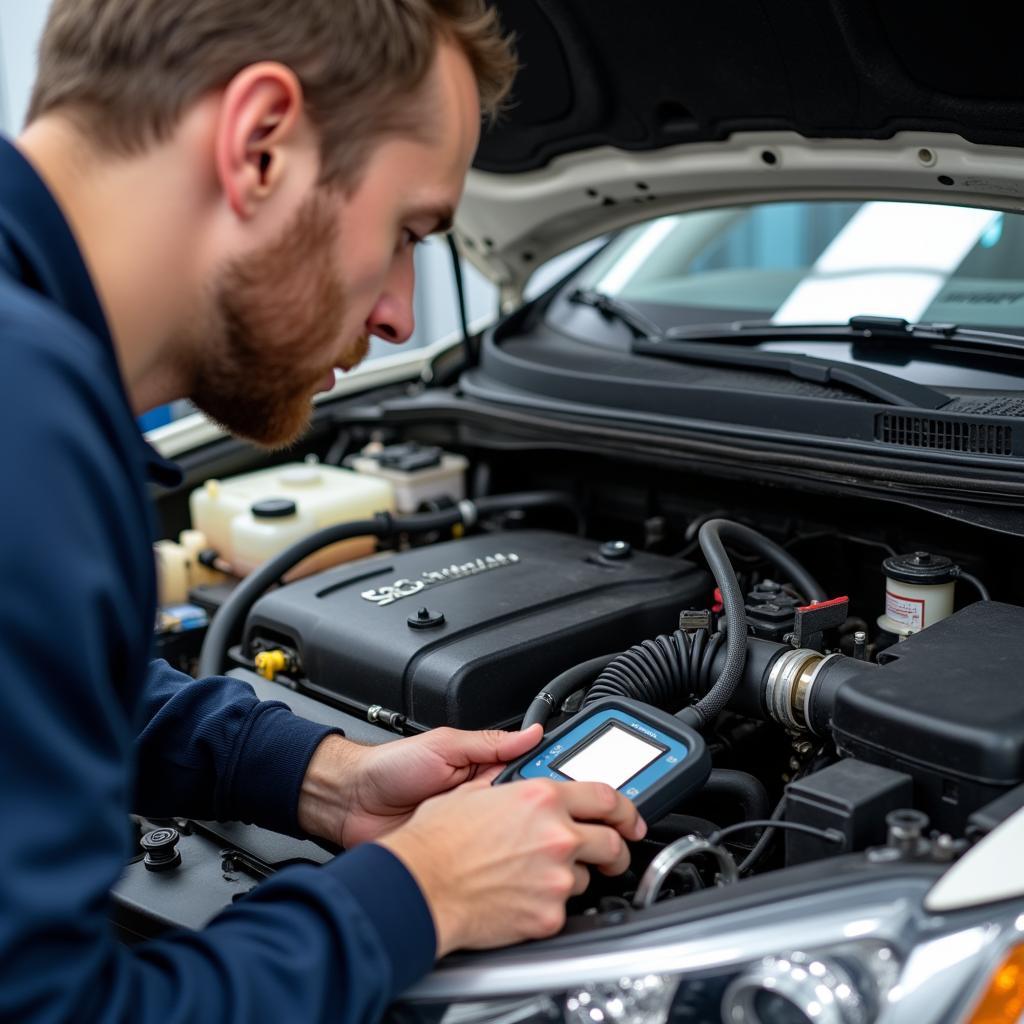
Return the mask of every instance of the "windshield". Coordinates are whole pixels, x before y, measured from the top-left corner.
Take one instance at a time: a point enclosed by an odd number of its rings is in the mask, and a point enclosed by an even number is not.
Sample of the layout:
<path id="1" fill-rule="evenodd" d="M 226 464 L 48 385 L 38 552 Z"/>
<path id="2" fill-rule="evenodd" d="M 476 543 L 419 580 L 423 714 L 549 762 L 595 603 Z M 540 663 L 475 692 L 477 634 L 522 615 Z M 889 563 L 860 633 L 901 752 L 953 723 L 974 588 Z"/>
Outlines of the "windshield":
<path id="1" fill-rule="evenodd" d="M 872 315 L 1024 331 L 1024 216 L 989 210 L 917 203 L 809 201 L 738 206 L 671 215 L 628 229 L 613 240 L 572 282 L 572 287 L 591 289 L 641 307 L 660 326 L 725 323 L 743 319 L 766 320 L 779 324 L 844 323 L 855 315 Z"/>

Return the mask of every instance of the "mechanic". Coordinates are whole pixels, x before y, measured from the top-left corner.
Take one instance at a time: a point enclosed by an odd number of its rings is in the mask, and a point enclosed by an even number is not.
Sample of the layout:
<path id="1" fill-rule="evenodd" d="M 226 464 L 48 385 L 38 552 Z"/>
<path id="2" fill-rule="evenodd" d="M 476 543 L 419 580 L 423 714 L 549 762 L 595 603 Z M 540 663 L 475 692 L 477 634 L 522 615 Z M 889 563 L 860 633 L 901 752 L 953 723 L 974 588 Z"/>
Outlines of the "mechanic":
<path id="1" fill-rule="evenodd" d="M 554 933 L 564 921 L 565 899 L 586 886 L 589 866 L 620 873 L 645 826 L 625 798 L 599 783 L 486 785 L 503 763 L 527 751 L 540 735 L 440 731 L 374 748 L 358 746 L 226 677 L 195 681 L 147 658 L 156 604 L 146 479 L 181 479 L 140 437 L 135 416 L 185 396 L 237 435 L 271 448 L 292 443 L 308 422 L 311 396 L 365 356 L 370 334 L 401 343 L 412 334 L 413 247 L 426 235 L 449 227 L 478 138 L 482 111 L 494 112 L 516 67 L 508 42 L 481 0 L 55 0 L 45 31 L 27 128 L 14 144 L 0 139 L 0 354 L 7 390 L 0 405 L 0 470 L 6 483 L 0 557 L 4 708 L 0 728 L 0 1020 L 34 1021 L 374 1021 L 393 998 L 451 949 L 489 947 Z M 108 922 L 109 893 L 132 849 L 130 813 L 246 821 L 295 835 L 320 836 L 350 850 L 327 864 L 282 870 L 202 930 L 125 948 Z"/>

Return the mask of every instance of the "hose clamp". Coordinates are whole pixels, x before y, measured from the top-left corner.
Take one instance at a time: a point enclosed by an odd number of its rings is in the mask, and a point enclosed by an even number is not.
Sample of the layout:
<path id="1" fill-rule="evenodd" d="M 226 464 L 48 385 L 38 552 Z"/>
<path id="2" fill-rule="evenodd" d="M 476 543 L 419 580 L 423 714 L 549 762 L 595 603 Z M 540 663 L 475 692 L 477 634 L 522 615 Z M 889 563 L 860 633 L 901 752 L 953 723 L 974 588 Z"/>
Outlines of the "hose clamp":
<path id="1" fill-rule="evenodd" d="M 768 712 L 771 718 L 788 729 L 804 731 L 809 729 L 808 700 L 818 670 L 826 659 L 819 652 L 806 649 L 788 650 L 777 658 L 770 669 L 765 690 L 765 700 Z"/>
<path id="2" fill-rule="evenodd" d="M 841 656 L 838 652 L 820 658 L 817 662 L 808 665 L 798 677 L 794 697 L 794 705 L 799 709 L 799 713 L 805 723 L 804 728 L 811 732 L 817 734 L 812 722 L 811 705 L 812 693 L 826 665 Z"/>
<path id="3" fill-rule="evenodd" d="M 471 501 L 467 499 L 460 500 L 457 506 L 463 526 L 470 528 L 474 527 L 478 521 L 479 516 L 477 506 Z"/>

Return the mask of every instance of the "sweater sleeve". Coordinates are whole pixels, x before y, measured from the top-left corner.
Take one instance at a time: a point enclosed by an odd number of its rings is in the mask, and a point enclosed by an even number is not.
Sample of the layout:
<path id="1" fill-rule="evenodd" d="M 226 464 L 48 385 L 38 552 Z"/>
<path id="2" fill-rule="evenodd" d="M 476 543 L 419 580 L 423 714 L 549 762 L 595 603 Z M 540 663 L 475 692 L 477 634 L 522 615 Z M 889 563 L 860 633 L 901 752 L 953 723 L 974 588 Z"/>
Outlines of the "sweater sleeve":
<path id="1" fill-rule="evenodd" d="M 0 647 L 4 654 L 0 748 L 0 1021 L 99 1024 L 119 1022 L 368 1022 L 378 1019 L 389 1002 L 432 964 L 435 939 L 429 910 L 409 873 L 384 848 L 368 845 L 320 867 L 297 866 L 281 871 L 202 929 L 127 948 L 117 942 L 108 920 L 109 893 L 132 850 L 128 814 L 137 793 L 154 802 L 199 797 L 197 790 L 225 766 L 226 781 L 215 784 L 210 805 L 257 818 L 256 782 L 266 782 L 273 814 L 286 815 L 300 762 L 315 736 L 276 709 L 213 680 L 191 686 L 158 674 L 143 697 L 153 602 L 148 529 L 141 483 L 108 418 L 118 395 L 98 392 L 93 370 L 45 342 L 53 324 L 43 323 L 25 343 L 4 329 L 0 370 L 10 386 L 0 407 L 0 465 L 8 485 L 0 550 Z M 140 720 L 149 724 L 139 763 L 159 751 L 160 772 L 173 773 L 176 744 L 184 765 L 179 783 L 135 783 L 135 751 Z M 297 751 L 283 767 L 272 750 L 293 740 Z"/>
<path id="2" fill-rule="evenodd" d="M 134 810 L 153 817 L 183 816 L 201 819 L 245 821 L 291 835 L 301 835 L 296 818 L 300 787 L 312 753 L 326 735 L 340 731 L 297 717 L 281 702 L 259 701 L 250 685 L 231 677 L 213 677 L 197 680 L 175 670 L 162 660 L 149 665 L 141 712 L 142 724 L 136 743 L 137 768 Z"/>

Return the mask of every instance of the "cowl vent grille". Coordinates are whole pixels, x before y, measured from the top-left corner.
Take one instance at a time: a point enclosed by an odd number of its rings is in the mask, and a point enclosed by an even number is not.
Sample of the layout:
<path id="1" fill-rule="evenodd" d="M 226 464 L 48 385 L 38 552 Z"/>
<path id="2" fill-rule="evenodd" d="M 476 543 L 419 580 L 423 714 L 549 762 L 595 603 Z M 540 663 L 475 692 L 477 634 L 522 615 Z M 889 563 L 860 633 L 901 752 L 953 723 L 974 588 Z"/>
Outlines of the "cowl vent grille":
<path id="1" fill-rule="evenodd" d="M 943 412 L 947 414 L 962 414 L 1024 418 L 1024 397 L 998 395 L 990 397 L 959 397 L 943 407 Z"/>
<path id="2" fill-rule="evenodd" d="M 887 414 L 879 417 L 877 424 L 876 439 L 886 444 L 930 450 L 988 455 L 1008 456 L 1013 454 L 1013 433 L 1011 427 L 966 421 L 946 420 L 917 416 Z"/>

